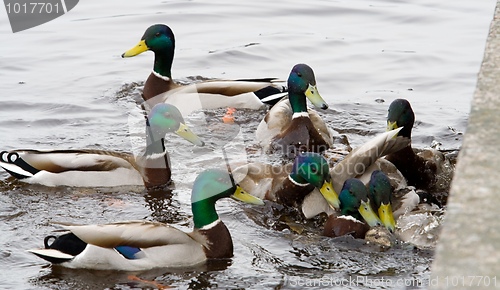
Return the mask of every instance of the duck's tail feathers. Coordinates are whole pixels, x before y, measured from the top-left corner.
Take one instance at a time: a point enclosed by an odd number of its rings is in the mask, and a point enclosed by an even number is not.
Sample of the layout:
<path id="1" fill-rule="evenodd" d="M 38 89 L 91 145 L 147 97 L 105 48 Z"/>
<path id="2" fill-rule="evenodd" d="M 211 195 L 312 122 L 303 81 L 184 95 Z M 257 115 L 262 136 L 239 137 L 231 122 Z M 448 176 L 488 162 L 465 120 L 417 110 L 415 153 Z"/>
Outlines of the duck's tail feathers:
<path id="1" fill-rule="evenodd" d="M 286 80 L 281 80 L 278 78 L 273 78 L 269 77 L 271 78 L 252 78 L 236 79 L 236 81 L 251 82 L 266 82 L 270 83 L 281 82 L 286 82 Z"/>
<path id="2" fill-rule="evenodd" d="M 85 250 L 87 243 L 84 242 L 75 235 L 70 232 L 57 237 L 55 236 L 47 236 L 44 240 L 44 249 L 39 249 L 27 250 L 30 252 L 52 263 L 61 263 L 66 262 L 72 259 L 79 254 Z M 50 244 L 49 242 L 53 239 L 53 240 Z"/>
<path id="3" fill-rule="evenodd" d="M 256 92 L 255 93 L 262 103 L 267 104 L 272 106 L 274 105 L 289 93 L 285 92 L 281 92 L 277 89 L 273 87 L 267 87 L 265 88 L 260 90 Z M 271 91 L 271 89 L 277 90 L 274 93 L 270 94 L 267 91 L 266 94 L 261 94 L 261 91 L 266 90 L 268 89 Z"/>
<path id="4" fill-rule="evenodd" d="M 255 78 L 251 79 L 238 79 L 235 81 L 250 82 L 256 82 L 269 83 L 269 85 L 253 93 L 260 99 L 262 103 L 272 106 L 275 104 L 285 96 L 287 95 L 287 90 L 286 86 L 281 86 L 276 83 L 282 83 L 286 82 L 277 78 Z"/>
<path id="5" fill-rule="evenodd" d="M 21 179 L 31 177 L 38 173 L 40 171 L 29 164 L 21 158 L 17 152 L 2 151 L 0 154 L 0 166 L 6 171 L 17 179 Z"/>
<path id="6" fill-rule="evenodd" d="M 65 262 L 72 260 L 74 256 L 67 254 L 56 249 L 30 249 L 32 250 L 28 250 L 28 252 L 32 253 L 41 258 L 52 263 L 57 264 Z"/>

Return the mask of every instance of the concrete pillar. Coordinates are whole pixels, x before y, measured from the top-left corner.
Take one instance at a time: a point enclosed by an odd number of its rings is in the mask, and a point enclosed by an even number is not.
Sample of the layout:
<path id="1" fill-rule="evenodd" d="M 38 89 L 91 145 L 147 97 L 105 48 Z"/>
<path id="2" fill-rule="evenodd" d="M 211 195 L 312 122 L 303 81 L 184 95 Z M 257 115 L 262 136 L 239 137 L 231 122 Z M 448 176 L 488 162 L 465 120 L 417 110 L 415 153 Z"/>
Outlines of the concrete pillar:
<path id="1" fill-rule="evenodd" d="M 468 126 L 466 131 L 462 148 L 457 163 L 455 176 L 453 180 L 442 230 L 436 250 L 436 256 L 433 265 L 429 289 L 477 289 L 500 288 L 500 0 L 496 5 L 495 15 L 490 28 L 483 61 L 479 75 L 476 89 L 472 103 Z"/>

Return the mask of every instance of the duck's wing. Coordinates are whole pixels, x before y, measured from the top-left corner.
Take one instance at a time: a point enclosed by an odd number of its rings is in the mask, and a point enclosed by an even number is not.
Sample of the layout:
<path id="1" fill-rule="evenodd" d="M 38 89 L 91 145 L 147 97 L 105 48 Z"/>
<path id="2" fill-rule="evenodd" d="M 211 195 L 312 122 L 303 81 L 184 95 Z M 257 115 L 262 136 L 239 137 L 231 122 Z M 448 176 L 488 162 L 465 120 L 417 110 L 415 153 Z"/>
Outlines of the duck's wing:
<path id="1" fill-rule="evenodd" d="M 266 151 L 271 141 L 272 139 L 283 131 L 288 127 L 291 122 L 293 113 L 290 103 L 287 97 L 281 100 L 268 111 L 264 118 L 259 124 L 256 131 L 256 138 Z"/>
<path id="2" fill-rule="evenodd" d="M 352 153 L 359 155 L 370 156 L 375 160 L 386 155 L 396 152 L 410 145 L 411 141 L 409 138 L 398 136 L 397 135 L 403 127 L 382 133 L 376 136 L 365 143 L 361 146 L 353 150 Z M 356 151 L 361 151 L 357 153 Z"/>
<path id="3" fill-rule="evenodd" d="M 253 195 L 262 199 L 276 201 L 275 193 L 281 188 L 283 181 L 291 171 L 291 164 L 283 166 L 279 165 L 274 165 L 262 163 L 250 163 L 238 167 L 233 172 L 234 179 L 244 190 Z"/>
<path id="4" fill-rule="evenodd" d="M 213 80 L 181 86 L 158 95 L 147 100 L 146 109 L 151 109 L 156 103 L 165 102 L 174 105 L 178 108 L 184 117 L 196 110 L 205 109 L 213 109 L 229 107 L 248 109 L 261 109 L 267 104 L 274 104 L 286 94 L 284 87 L 274 83 L 269 82 L 251 81 L 243 81 Z"/>
<path id="5" fill-rule="evenodd" d="M 301 208 L 304 215 L 308 219 L 314 217 L 319 214 L 325 212 L 329 216 L 335 213 L 335 209 L 331 207 L 320 192 L 316 187 L 314 190 L 305 197 Z"/>
<path id="6" fill-rule="evenodd" d="M 26 150 L 17 150 L 8 152 L 6 151 L 0 153 L 0 166 L 14 177 L 26 183 L 37 184 L 48 186 L 102 187 L 119 186 L 142 186 L 144 185 L 140 167 L 136 162 L 132 154 L 118 152 L 99 150 L 52 150 L 48 151 Z"/>
<path id="7" fill-rule="evenodd" d="M 334 188 L 339 193 L 345 180 L 364 174 L 367 169 L 379 158 L 384 156 L 390 153 L 395 152 L 409 145 L 410 141 L 408 138 L 400 137 L 395 137 L 402 128 L 398 128 L 378 135 L 373 138 L 361 146 L 355 149 L 340 162 L 335 165 L 330 171 L 332 177 Z"/>
<path id="8" fill-rule="evenodd" d="M 220 80 L 208 81 L 195 84 L 198 92 L 203 94 L 217 94 L 224 95 L 230 97 L 236 96 L 242 94 L 249 93 L 253 93 L 257 95 L 261 94 L 267 96 L 284 92 L 284 88 L 278 84 L 268 81 L 270 79 L 256 79 L 252 80 Z"/>
<path id="9" fill-rule="evenodd" d="M 407 183 L 405 178 L 402 174 L 397 168 L 394 164 L 384 158 L 379 158 L 371 165 L 370 165 L 362 175 L 355 177 L 359 179 L 366 185 L 370 182 L 371 175 L 375 170 L 379 170 L 385 173 L 385 175 L 389 178 L 392 189 L 397 190 L 402 189 L 407 187 Z"/>
<path id="10" fill-rule="evenodd" d="M 0 153 L 0 165 L 6 170 L 13 175 L 18 175 L 26 177 L 30 177 L 40 171 L 45 171 L 53 173 L 60 173 L 68 171 L 108 171 L 116 169 L 120 167 L 131 168 L 135 166 L 134 158 L 131 154 L 119 152 L 99 150 L 48 150 L 44 151 L 34 150 L 16 150 L 12 151 L 4 151 Z"/>
<path id="11" fill-rule="evenodd" d="M 328 145 L 331 147 L 333 144 L 333 134 L 331 130 L 329 129 L 324 121 L 321 117 L 316 111 L 308 109 L 309 116 L 314 127 L 320 134 Z"/>
<path id="12" fill-rule="evenodd" d="M 80 225 L 62 224 L 63 228 L 71 232 L 86 243 L 105 248 L 112 248 L 120 246 L 125 246 L 141 248 L 145 248 L 177 244 L 188 244 L 194 241 L 188 234 L 180 230 L 165 224 L 161 223 L 145 221 L 127 221 L 114 223 L 98 225 Z"/>

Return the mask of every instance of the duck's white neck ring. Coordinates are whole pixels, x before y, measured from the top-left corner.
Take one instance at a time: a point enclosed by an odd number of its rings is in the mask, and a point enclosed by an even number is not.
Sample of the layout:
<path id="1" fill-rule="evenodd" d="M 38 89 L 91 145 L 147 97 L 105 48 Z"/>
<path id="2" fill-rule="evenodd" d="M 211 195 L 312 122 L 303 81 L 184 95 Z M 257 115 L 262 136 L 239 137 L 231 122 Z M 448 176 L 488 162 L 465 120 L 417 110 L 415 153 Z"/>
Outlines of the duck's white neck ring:
<path id="1" fill-rule="evenodd" d="M 293 119 L 301 117 L 304 117 L 309 118 L 309 113 L 307 112 L 295 112 L 297 113 L 293 113 L 292 118 Z"/>
<path id="2" fill-rule="evenodd" d="M 165 151 L 161 153 L 154 153 L 150 155 L 148 155 L 147 154 L 146 159 L 153 160 L 163 158 L 165 158 L 166 151 Z"/>
<path id="3" fill-rule="evenodd" d="M 203 226 L 200 230 L 208 230 L 214 227 L 220 223 L 221 221 L 222 220 L 218 219 L 213 222 L 207 225 Z"/>
<path id="4" fill-rule="evenodd" d="M 294 184 L 298 186 L 303 187 L 307 186 L 311 183 L 300 183 L 296 181 L 289 175 L 288 174 L 288 179 Z"/>
<path id="5" fill-rule="evenodd" d="M 342 215 L 337 217 L 339 218 L 352 221 L 358 223 L 362 223 L 364 222 L 360 221 L 357 219 L 349 215 Z"/>
<path id="6" fill-rule="evenodd" d="M 157 77 L 165 81 L 170 81 L 170 78 L 166 76 L 164 76 L 158 73 L 153 70 L 152 73 Z"/>

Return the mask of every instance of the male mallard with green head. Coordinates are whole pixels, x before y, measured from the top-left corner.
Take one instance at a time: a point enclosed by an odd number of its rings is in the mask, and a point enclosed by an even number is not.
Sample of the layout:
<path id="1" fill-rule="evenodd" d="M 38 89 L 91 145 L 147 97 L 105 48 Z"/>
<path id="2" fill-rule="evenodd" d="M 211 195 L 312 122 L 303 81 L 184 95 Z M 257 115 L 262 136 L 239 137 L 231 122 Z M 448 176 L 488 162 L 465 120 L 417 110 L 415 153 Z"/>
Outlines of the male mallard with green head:
<path id="1" fill-rule="evenodd" d="M 320 116 L 315 111 L 307 109 L 306 99 L 308 99 L 317 107 L 323 109 L 328 109 L 327 103 L 323 100 L 316 87 L 316 80 L 313 70 L 307 64 L 296 64 L 291 71 L 288 80 L 288 98 L 284 98 L 274 106 L 266 115 L 259 125 L 256 132 L 256 137 L 266 152 L 281 152 L 292 157 L 299 152 L 316 152 L 320 153 L 331 147 L 333 143 L 332 134 Z"/>
<path id="2" fill-rule="evenodd" d="M 340 205 L 340 215 L 330 215 L 328 218 L 324 228 L 323 235 L 331 237 L 336 237 L 346 235 L 351 235 L 356 238 L 364 238 L 366 233 L 371 227 L 378 226 L 382 224 L 379 218 L 372 208 L 367 188 L 359 179 L 351 178 L 346 180 L 339 195 Z"/>
<path id="3" fill-rule="evenodd" d="M 318 153 L 307 152 L 299 154 L 295 158 L 293 164 L 281 165 L 273 165 L 265 163 L 252 163 L 238 167 L 233 171 L 235 178 L 245 191 L 262 199 L 268 200 L 289 206 L 302 208 L 303 199 L 315 189 L 318 189 L 325 201 L 334 208 L 339 208 L 338 194 L 333 189 L 327 160 Z"/>
<path id="4" fill-rule="evenodd" d="M 130 153 L 92 149 L 72 150 L 20 150 L 4 151 L 0 153 L 0 166 L 13 176 L 23 182 L 48 186 L 102 187 L 145 185 L 148 188 L 163 186 L 168 184 L 171 179 L 171 172 L 168 154 L 164 145 L 165 134 L 174 133 L 196 145 L 203 146 L 203 142 L 186 126 L 182 116 L 175 106 L 161 103 L 155 106 L 148 115 L 146 119 L 146 148 L 144 154 L 136 156 Z"/>
<path id="5" fill-rule="evenodd" d="M 440 160 L 444 161 L 445 159 L 441 152 L 434 150 L 431 158 L 424 158 L 416 154 L 412 148 L 411 142 L 406 147 L 396 152 L 387 155 L 386 158 L 398 168 L 408 181 L 408 185 L 414 186 L 418 189 L 430 190 L 435 184 L 439 165 L 435 160 Z M 390 130 L 397 128 L 402 128 L 398 135 L 411 139 L 411 134 L 415 119 L 415 115 L 409 102 L 404 99 L 396 99 L 391 103 L 388 111 L 387 124 L 387 129 Z M 438 158 L 433 158 L 436 154 L 441 156 Z"/>
<path id="6" fill-rule="evenodd" d="M 187 233 L 168 225 L 162 223 L 146 221 L 132 221 L 98 225 L 65 225 L 64 229 L 70 232 L 57 237 L 49 236 L 44 239 L 45 248 L 30 250 L 34 254 L 52 263 L 71 268 L 78 268 L 102 270 L 140 271 L 156 268 L 182 268 L 195 266 L 205 262 L 210 259 L 218 259 L 231 258 L 233 254 L 233 244 L 231 236 L 227 228 L 220 219 L 215 208 L 215 203 L 220 199 L 229 197 L 249 203 L 258 204 L 264 204 L 261 200 L 243 191 L 226 171 L 212 169 L 203 171 L 195 180 L 192 191 L 191 202 L 194 224 L 194 228 L 192 232 Z"/>
<path id="7" fill-rule="evenodd" d="M 134 47 L 122 54 L 122 57 L 132 57 L 149 50 L 153 52 L 155 56 L 153 70 L 145 82 L 142 97 L 151 106 L 159 102 L 166 102 L 177 106 L 184 116 L 197 109 L 210 109 L 226 107 L 257 109 L 264 107 L 264 104 L 274 104 L 283 96 L 284 88 L 276 84 L 273 79 L 241 80 L 219 80 L 207 81 L 185 86 L 179 84 L 173 81 L 171 72 L 175 47 L 175 38 L 171 28 L 163 24 L 156 24 L 149 27 L 145 32 L 139 43 Z"/>
<path id="8" fill-rule="evenodd" d="M 360 179 L 349 179 L 345 182 L 339 198 L 341 211 L 340 216 L 334 214 L 329 216 L 324 229 L 324 235 L 333 237 L 350 234 L 356 238 L 364 238 L 367 231 L 374 226 L 383 225 L 389 232 L 394 233 L 396 226 L 392 206 L 394 197 L 391 182 L 385 173 L 379 170 L 376 170 L 371 173 L 371 177 L 367 186 Z M 398 210 L 404 203 L 398 200 Z M 374 208 L 377 212 L 375 214 Z M 397 198 L 402 199 L 402 197 Z"/>
<path id="9" fill-rule="evenodd" d="M 391 182 L 385 173 L 379 170 L 376 170 L 372 172 L 370 180 L 368 184 L 368 190 L 371 203 L 372 201 L 373 208 L 377 210 L 378 216 L 382 223 L 392 234 L 395 230 L 396 223 L 393 214 L 392 204 L 393 194 L 393 189 L 391 185 Z"/>

